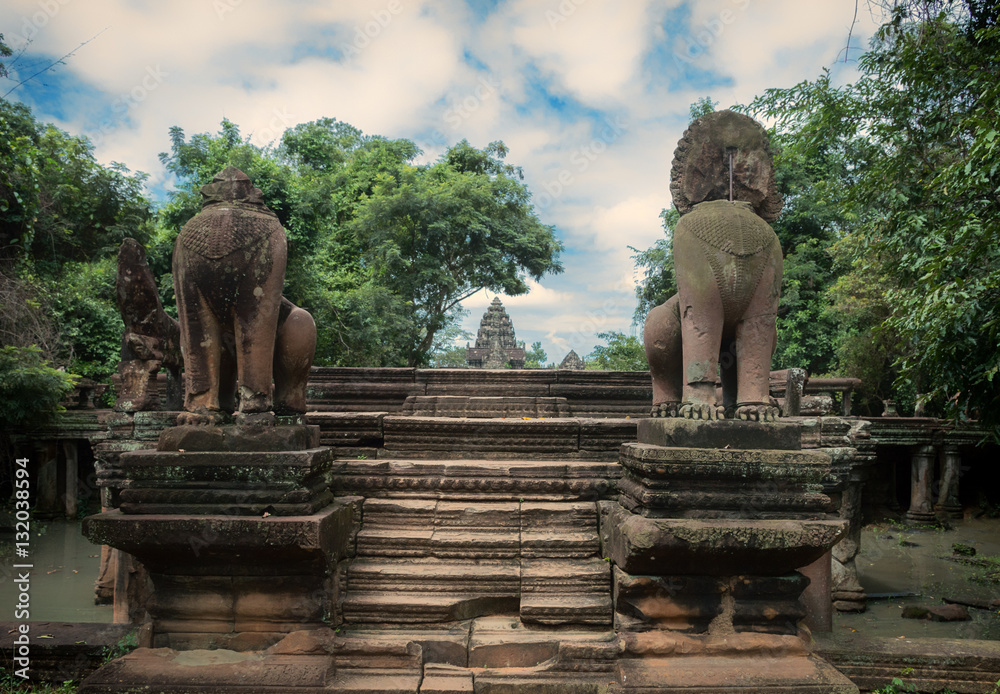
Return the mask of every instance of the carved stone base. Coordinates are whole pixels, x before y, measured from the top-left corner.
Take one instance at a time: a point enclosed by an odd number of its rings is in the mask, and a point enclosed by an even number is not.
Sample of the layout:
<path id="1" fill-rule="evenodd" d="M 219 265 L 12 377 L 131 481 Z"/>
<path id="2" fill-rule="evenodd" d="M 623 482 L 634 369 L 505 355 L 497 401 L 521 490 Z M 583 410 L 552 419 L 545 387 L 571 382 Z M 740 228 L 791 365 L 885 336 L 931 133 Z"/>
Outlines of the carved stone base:
<path id="1" fill-rule="evenodd" d="M 83 532 L 92 542 L 110 545 L 135 556 L 146 567 L 155 590 L 148 608 L 153 620 L 154 646 L 184 649 L 225 648 L 242 651 L 265 648 L 292 631 L 320 627 L 337 621 L 336 601 L 338 593 L 337 561 L 348 555 L 353 523 L 358 511 L 358 499 L 340 499 L 319 513 L 307 516 L 276 517 L 203 516 L 128 514 L 115 510 L 84 519 Z"/>

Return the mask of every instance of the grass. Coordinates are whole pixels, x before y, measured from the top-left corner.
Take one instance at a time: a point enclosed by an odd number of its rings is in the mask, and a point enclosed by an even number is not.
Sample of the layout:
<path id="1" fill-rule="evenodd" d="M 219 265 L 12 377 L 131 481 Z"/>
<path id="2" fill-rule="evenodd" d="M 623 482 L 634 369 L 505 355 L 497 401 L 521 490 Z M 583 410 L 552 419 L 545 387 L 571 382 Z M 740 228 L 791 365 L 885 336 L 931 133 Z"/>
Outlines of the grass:
<path id="1" fill-rule="evenodd" d="M 106 664 L 117 658 L 125 655 L 136 649 L 139 645 L 137 633 L 133 632 L 129 632 L 120 638 L 115 644 L 105 647 L 103 652 L 104 658 L 102 664 Z"/>
<path id="2" fill-rule="evenodd" d="M 9 673 L 4 673 L 0 678 L 0 693 L 9 694 L 24 692 L 31 692 L 35 694 L 73 694 L 77 692 L 78 685 L 75 681 L 67 680 L 60 684 L 39 683 L 17 677 Z"/>

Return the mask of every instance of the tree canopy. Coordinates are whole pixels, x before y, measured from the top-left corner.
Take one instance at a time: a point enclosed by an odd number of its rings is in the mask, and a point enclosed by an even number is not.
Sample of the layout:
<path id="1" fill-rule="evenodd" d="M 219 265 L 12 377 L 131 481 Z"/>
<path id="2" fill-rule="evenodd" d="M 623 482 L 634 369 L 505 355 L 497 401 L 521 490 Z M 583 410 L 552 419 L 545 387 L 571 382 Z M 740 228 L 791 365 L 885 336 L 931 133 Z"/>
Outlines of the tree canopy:
<path id="1" fill-rule="evenodd" d="M 182 224 L 200 209 L 198 189 L 227 164 L 239 167 L 252 179 L 289 233 L 289 263 L 285 295 L 313 312 L 321 331 L 317 362 L 334 365 L 423 366 L 444 344 L 435 340 L 460 317 L 460 302 L 484 288 L 514 296 L 528 291 L 526 280 L 562 270 L 558 257 L 562 249 L 552 227 L 539 222 L 519 169 L 503 163 L 508 149 L 498 141 L 479 151 L 464 140 L 450 148 L 437 162 L 427 165 L 412 164 L 420 150 L 410 141 L 364 135 L 354 127 L 329 118 L 289 128 L 277 148 L 255 146 L 228 120 L 217 135 L 199 134 L 187 139 L 180 127 L 171 129 L 172 150 L 160 158 L 183 185 L 161 212 L 162 231 L 157 245 L 165 253 Z"/>
<path id="2" fill-rule="evenodd" d="M 774 120 L 790 156 L 812 167 L 836 159 L 827 187 L 840 219 L 833 251 L 846 270 L 831 289 L 838 310 L 847 317 L 840 359 L 868 358 L 875 371 L 894 374 L 893 390 L 912 401 L 917 392 L 931 394 L 954 415 L 965 411 L 995 421 L 1000 420 L 1000 302 L 1000 252 L 996 240 L 1000 234 L 1000 144 L 997 111 L 1000 95 L 1000 37 L 996 13 L 980 2 L 950 3 L 924 1 L 897 4 L 859 62 L 860 78 L 853 84 L 836 88 L 828 74 L 788 89 L 771 89 L 751 104 L 750 110 Z"/>

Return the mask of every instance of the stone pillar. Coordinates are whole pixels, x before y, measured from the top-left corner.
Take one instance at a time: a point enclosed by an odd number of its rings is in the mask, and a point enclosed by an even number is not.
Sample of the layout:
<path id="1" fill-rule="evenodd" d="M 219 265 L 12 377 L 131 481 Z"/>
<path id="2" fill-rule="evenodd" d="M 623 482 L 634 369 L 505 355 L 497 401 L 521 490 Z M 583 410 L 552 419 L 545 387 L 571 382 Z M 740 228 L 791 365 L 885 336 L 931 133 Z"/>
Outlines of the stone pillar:
<path id="1" fill-rule="evenodd" d="M 67 440 L 62 443 L 63 453 L 65 461 L 64 465 L 65 475 L 64 507 L 67 518 L 74 519 L 77 515 L 78 509 L 77 505 L 78 485 L 78 440 Z"/>
<path id="2" fill-rule="evenodd" d="M 858 579 L 856 564 L 856 558 L 860 550 L 861 536 L 861 499 L 863 482 L 851 480 L 845 486 L 841 494 L 840 517 L 848 522 L 848 528 L 846 536 L 832 548 L 831 581 L 831 596 L 833 600 L 833 607 L 840 612 L 864 612 L 866 608 L 866 595 Z"/>
<path id="3" fill-rule="evenodd" d="M 622 471 L 617 502 L 602 502 L 603 549 L 613 565 L 614 625 L 623 650 L 616 666 L 618 692 L 638 694 L 651 691 L 769 691 L 856 692 L 855 686 L 831 666 L 809 652 L 807 632 L 800 627 L 812 605 L 811 624 L 819 631 L 831 629 L 830 550 L 846 531 L 847 522 L 827 517 L 830 498 L 816 489 L 830 473 L 831 457 L 824 452 L 801 450 L 802 429 L 796 424 L 731 420 L 709 422 L 674 418 L 649 418 L 637 423 L 638 443 L 624 443 L 619 451 Z M 810 580 L 797 568 L 805 566 L 813 578 L 813 596 L 802 596 Z"/>
<path id="4" fill-rule="evenodd" d="M 804 369 L 796 368 L 789 368 L 787 375 L 783 416 L 799 416 L 801 411 L 801 400 L 804 390 L 807 374 Z"/>
<path id="5" fill-rule="evenodd" d="M 952 518 L 962 518 L 962 509 L 959 499 L 959 485 L 961 457 L 958 445 L 949 443 L 944 445 L 941 452 L 941 476 L 939 494 L 937 501 L 934 506 L 934 512 L 945 513 Z"/>
<path id="6" fill-rule="evenodd" d="M 102 545 L 100 555 L 100 565 L 98 578 L 95 582 L 95 604 L 100 605 L 114 604 L 115 588 L 117 569 L 117 551 L 106 545 Z M 111 509 L 103 508 L 104 513 Z"/>
<path id="7" fill-rule="evenodd" d="M 832 631 L 831 569 L 831 552 L 827 551 L 822 557 L 805 567 L 801 568 L 797 571 L 811 581 L 801 595 L 806 608 L 806 615 L 802 622 L 814 633 Z"/>
<path id="8" fill-rule="evenodd" d="M 39 516 L 53 516 L 59 511 L 58 494 L 58 445 L 54 442 L 44 444 L 38 448 L 38 473 L 36 487 L 34 513 Z"/>
<path id="9" fill-rule="evenodd" d="M 926 523 L 935 521 L 932 504 L 932 488 L 934 465 L 936 454 L 935 447 L 931 445 L 917 446 L 913 454 L 911 464 L 911 495 L 910 506 L 906 513 L 906 520 L 915 523 Z"/>
<path id="10" fill-rule="evenodd" d="M 842 408 L 841 406 L 842 416 L 846 417 L 851 415 L 852 405 L 852 395 L 853 391 L 850 387 L 842 391 Z"/>

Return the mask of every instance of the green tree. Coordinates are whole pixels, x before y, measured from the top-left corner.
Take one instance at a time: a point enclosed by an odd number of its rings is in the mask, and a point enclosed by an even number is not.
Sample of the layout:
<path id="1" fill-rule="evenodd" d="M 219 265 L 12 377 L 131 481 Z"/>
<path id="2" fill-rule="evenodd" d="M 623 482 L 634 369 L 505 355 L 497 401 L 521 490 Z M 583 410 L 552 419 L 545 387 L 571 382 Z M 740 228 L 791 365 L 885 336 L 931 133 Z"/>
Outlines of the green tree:
<path id="1" fill-rule="evenodd" d="M 680 217 L 679 212 L 675 209 L 662 209 L 660 216 L 666 237 L 657 240 L 651 247 L 643 251 L 629 246 L 634 253 L 632 257 L 637 270 L 641 274 L 636 285 L 637 306 L 633 315 L 633 325 L 642 325 L 649 311 L 653 308 L 663 303 L 677 292 L 677 288 L 672 248 L 673 232 Z"/>
<path id="2" fill-rule="evenodd" d="M 8 345 L 0 347 L 0 420 L 2 435 L 6 438 L 12 431 L 26 426 L 42 424 L 51 421 L 61 409 L 60 402 L 74 388 L 75 376 L 56 369 L 42 354 L 40 349 L 34 346 L 18 347 Z M 10 441 L 4 441 L 5 446 Z"/>
<path id="3" fill-rule="evenodd" d="M 4 37 L 2 33 L 0 33 L 0 58 L 5 58 L 9 57 L 13 54 L 12 50 L 4 41 Z M 0 60 L 0 78 L 4 78 L 8 77 L 8 71 L 6 65 Z"/>
<path id="4" fill-rule="evenodd" d="M 602 345 L 596 345 L 591 353 L 584 359 L 587 370 L 642 371 L 649 370 L 642 341 L 635 336 L 627 335 L 620 331 L 609 331 L 596 334 L 598 338 L 607 342 Z"/>
<path id="5" fill-rule="evenodd" d="M 855 84 L 835 89 L 827 76 L 789 89 L 770 90 L 751 107 L 775 119 L 780 130 L 798 133 L 801 155 L 808 159 L 830 146 L 844 151 L 846 164 L 841 201 L 850 224 L 839 244 L 858 282 L 877 280 L 873 302 L 885 304 L 886 318 L 876 329 L 899 373 L 894 386 L 900 394 L 924 391 L 955 404 L 953 415 L 966 408 L 993 422 L 1000 421 L 1000 270 L 1000 249 L 995 241 L 1000 231 L 1000 142 L 995 105 L 1000 102 L 1000 42 L 995 13 L 981 12 L 981 3 L 914 2 L 897 5 L 858 64 L 861 75 Z"/>
<path id="6" fill-rule="evenodd" d="M 5 345 L 19 348 L 22 357 L 32 345 L 38 346 L 42 365 L 34 365 L 34 357 L 28 357 L 25 368 L 42 380 L 49 362 L 79 375 L 106 381 L 114 370 L 120 349 L 121 325 L 114 297 L 114 258 L 121 240 L 130 236 L 143 242 L 151 230 L 152 211 L 143 191 L 144 174 L 132 174 L 122 165 L 101 166 L 94 158 L 92 145 L 86 138 L 71 136 L 52 126 L 38 123 L 27 107 L 0 99 L 0 279 L 5 300 L 0 305 L 0 327 Z"/>
<path id="7" fill-rule="evenodd" d="M 104 167 L 94 160 L 92 145 L 87 138 L 71 136 L 53 126 L 37 123 L 27 107 L 0 99 L 0 257 L 15 258 L 34 264 L 39 273 L 57 275 L 63 263 L 70 261 L 85 261 L 113 254 L 123 239 L 131 235 L 144 242 L 152 216 L 151 207 L 143 192 L 145 174 L 131 174 L 122 163 Z"/>
<path id="8" fill-rule="evenodd" d="M 410 337 L 407 362 L 411 367 L 426 364 L 434 347 L 437 333 L 455 321 L 461 302 L 484 288 L 513 297 L 528 291 L 527 278 L 539 279 L 546 274 L 563 269 L 557 258 L 562 248 L 551 227 L 540 223 L 530 203 L 530 193 L 516 168 L 503 163 L 507 148 L 498 141 L 479 151 L 464 140 L 447 151 L 437 163 L 424 167 L 407 167 L 398 181 L 388 180 L 377 182 L 372 195 L 358 204 L 357 215 L 349 226 L 358 240 L 367 261 L 378 270 L 377 281 L 405 300 L 414 330 Z"/>
<path id="9" fill-rule="evenodd" d="M 524 368 L 545 368 L 547 360 L 547 355 L 539 340 L 531 344 L 531 349 L 527 351 L 526 350 Z"/>

